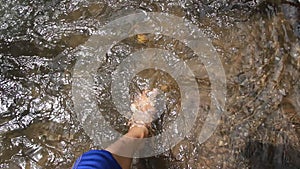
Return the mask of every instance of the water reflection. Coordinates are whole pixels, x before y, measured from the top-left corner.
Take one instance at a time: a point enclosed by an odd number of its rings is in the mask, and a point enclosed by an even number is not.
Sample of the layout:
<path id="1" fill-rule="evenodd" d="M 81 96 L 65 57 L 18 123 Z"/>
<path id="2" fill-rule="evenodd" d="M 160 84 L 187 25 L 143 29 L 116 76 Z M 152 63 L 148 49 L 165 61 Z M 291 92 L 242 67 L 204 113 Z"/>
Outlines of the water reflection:
<path id="1" fill-rule="evenodd" d="M 228 84 L 227 114 L 222 117 L 221 123 L 214 135 L 206 142 L 200 145 L 193 136 L 188 137 L 170 151 L 155 157 L 137 161 L 134 168 L 252 168 L 264 167 L 299 168 L 300 133 L 299 126 L 300 94 L 299 77 L 300 62 L 299 29 L 299 1 L 293 1 L 185 1 L 175 2 L 171 1 L 157 2 L 139 0 L 134 2 L 112 1 L 103 1 L 99 2 L 66 0 L 60 1 L 34 1 L 2 0 L 0 8 L 0 96 L 0 168 L 69 168 L 78 155 L 94 146 L 77 121 L 72 108 L 71 93 L 72 70 L 76 60 L 73 49 L 86 41 L 93 32 L 111 19 L 137 11 L 146 11 L 165 12 L 187 18 L 204 30 L 205 34 L 211 37 L 225 67 Z M 99 69 L 99 76 L 103 78 L 102 85 L 106 85 L 110 82 L 104 76 L 113 71 L 111 66 L 119 63 L 121 58 L 141 48 L 159 47 L 177 52 L 178 55 L 192 64 L 193 52 L 175 40 L 161 35 L 140 35 L 125 40 L 115 45 L 107 55 L 107 64 Z M 197 80 L 201 94 L 201 112 L 195 132 L 199 131 L 210 107 L 210 85 L 205 68 L 197 73 Z M 114 123 L 118 123 L 120 131 L 126 131 L 125 122 L 118 118 L 110 118 Z M 146 79 L 156 79 L 148 75 Z M 111 106 L 102 102 L 101 106 Z M 172 91 L 172 86 L 165 89 Z"/>

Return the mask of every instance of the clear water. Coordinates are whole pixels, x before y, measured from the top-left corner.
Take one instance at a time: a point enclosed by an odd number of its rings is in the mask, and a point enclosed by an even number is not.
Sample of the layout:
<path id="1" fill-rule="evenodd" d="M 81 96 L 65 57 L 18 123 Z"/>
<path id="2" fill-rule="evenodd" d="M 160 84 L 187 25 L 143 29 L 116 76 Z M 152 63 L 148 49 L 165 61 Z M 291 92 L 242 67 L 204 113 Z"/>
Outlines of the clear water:
<path id="1" fill-rule="evenodd" d="M 203 30 L 212 41 L 221 59 L 225 70 L 227 83 L 226 111 L 223 115 L 216 131 L 206 142 L 199 144 L 194 137 L 187 137 L 171 150 L 155 157 L 135 160 L 133 168 L 154 169 L 162 168 L 179 169 L 200 168 L 300 168 L 300 68 L 299 21 L 299 1 L 210 1 L 206 0 L 196 1 L 152 1 L 140 0 L 134 1 L 48 0 L 25 1 L 17 0 L 0 0 L 0 104 L 0 168 L 22 169 L 55 168 L 70 168 L 76 158 L 82 153 L 94 147 L 92 141 L 84 131 L 77 120 L 74 113 L 71 89 L 74 78 L 72 72 L 77 59 L 73 49 L 87 41 L 93 32 L 111 20 L 135 12 L 163 12 L 186 18 Z M 192 65 L 194 56 L 192 51 L 173 39 L 157 35 L 145 35 L 146 41 L 141 43 L 136 36 L 124 40 L 113 47 L 108 53 L 106 63 L 99 69 L 98 86 L 108 87 L 111 82 L 110 75 L 116 65 L 131 53 L 143 48 L 155 47 L 174 51 Z M 175 119 L 180 96 L 177 85 L 169 75 L 159 71 L 147 70 L 134 77 L 130 90 L 134 91 L 143 89 L 147 86 L 160 87 L 168 96 L 169 114 L 154 124 L 155 132 L 160 133 L 164 124 Z M 210 108 L 210 85 L 207 73 L 204 68 L 198 74 L 197 80 L 201 98 L 200 108 L 201 112 L 194 134 L 198 132 Z M 98 94 L 99 107 L 107 112 L 107 119 L 121 132 L 126 132 L 126 120 L 117 114 L 108 113 L 115 111 L 109 99 L 109 92 L 104 95 Z M 197 66 L 202 63 L 193 63 Z"/>

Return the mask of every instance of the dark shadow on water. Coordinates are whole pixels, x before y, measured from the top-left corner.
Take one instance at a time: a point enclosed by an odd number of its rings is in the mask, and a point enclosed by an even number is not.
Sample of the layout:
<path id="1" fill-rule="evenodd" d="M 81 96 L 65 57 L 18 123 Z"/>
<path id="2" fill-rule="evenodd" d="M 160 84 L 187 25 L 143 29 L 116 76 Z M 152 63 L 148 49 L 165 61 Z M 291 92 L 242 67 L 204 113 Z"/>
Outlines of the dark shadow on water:
<path id="1" fill-rule="evenodd" d="M 149 158 L 147 158 L 139 159 L 139 161 L 137 165 L 137 168 L 140 169 L 165 169 L 169 167 L 166 166 L 166 162 L 162 159 L 153 157 Z"/>
<path id="2" fill-rule="evenodd" d="M 243 154 L 249 161 L 249 165 L 251 169 L 299 169 L 300 167 L 300 152 L 299 150 L 295 150 L 291 145 L 282 145 L 284 144 L 276 145 L 266 143 L 262 143 L 257 141 L 250 141 L 252 142 L 248 142 Z"/>

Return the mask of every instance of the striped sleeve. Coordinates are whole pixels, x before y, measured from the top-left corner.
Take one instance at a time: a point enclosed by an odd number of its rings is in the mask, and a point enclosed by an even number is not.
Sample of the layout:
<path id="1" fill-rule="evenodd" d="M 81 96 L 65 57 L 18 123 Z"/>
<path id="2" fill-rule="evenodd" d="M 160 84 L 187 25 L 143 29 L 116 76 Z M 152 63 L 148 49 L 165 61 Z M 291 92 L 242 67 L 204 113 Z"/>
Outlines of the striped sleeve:
<path id="1" fill-rule="evenodd" d="M 111 153 L 105 150 L 91 150 L 83 154 L 78 158 L 74 164 L 72 169 L 122 169 L 115 159 L 114 158 Z"/>

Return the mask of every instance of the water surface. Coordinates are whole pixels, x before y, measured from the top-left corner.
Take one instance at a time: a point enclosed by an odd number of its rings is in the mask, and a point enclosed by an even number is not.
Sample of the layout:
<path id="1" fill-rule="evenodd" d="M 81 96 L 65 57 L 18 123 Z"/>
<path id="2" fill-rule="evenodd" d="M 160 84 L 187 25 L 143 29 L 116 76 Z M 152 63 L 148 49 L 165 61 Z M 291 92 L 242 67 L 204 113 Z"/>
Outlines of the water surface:
<path id="1" fill-rule="evenodd" d="M 101 26 L 118 17 L 137 12 L 163 12 L 186 18 L 203 30 L 206 36 L 210 38 L 219 55 L 225 69 L 227 84 L 226 108 L 216 131 L 206 142 L 200 144 L 195 137 L 199 132 L 207 114 L 210 109 L 210 82 L 206 71 L 202 63 L 194 62 L 193 58 L 197 57 L 192 51 L 177 40 L 161 35 L 141 35 L 128 38 L 114 45 L 106 56 L 106 62 L 99 68 L 95 86 L 99 88 L 97 97 L 100 108 L 117 131 L 127 132 L 126 120 L 117 113 L 110 99 L 111 73 L 122 60 L 137 50 L 152 47 L 173 51 L 191 66 L 201 66 L 196 76 L 201 98 L 199 119 L 192 134 L 166 153 L 150 158 L 135 160 L 133 168 L 153 169 L 176 168 L 186 169 L 193 168 L 300 168 L 300 84 L 299 7 L 299 2 L 295 1 L 178 1 L 152 1 L 140 0 L 136 1 L 48 0 L 33 0 L 27 1 L 15 0 L 1 1 L 0 12 L 0 118 L 0 168 L 21 168 L 25 169 L 52 168 L 70 168 L 77 157 L 82 153 L 92 148 L 96 148 L 77 120 L 73 109 L 72 92 L 73 69 L 77 60 L 74 49 L 84 43 Z M 155 132 L 160 133 L 166 125 L 177 117 L 180 95 L 177 85 L 172 77 L 164 72 L 152 70 L 144 70 L 133 79 L 131 86 L 132 94 L 147 87 L 159 87 L 168 97 L 166 115 L 154 123 Z"/>

